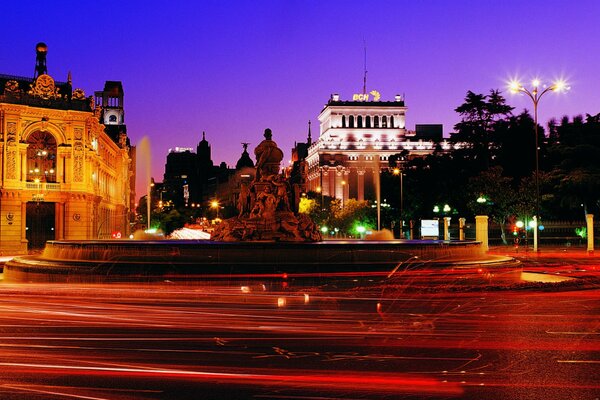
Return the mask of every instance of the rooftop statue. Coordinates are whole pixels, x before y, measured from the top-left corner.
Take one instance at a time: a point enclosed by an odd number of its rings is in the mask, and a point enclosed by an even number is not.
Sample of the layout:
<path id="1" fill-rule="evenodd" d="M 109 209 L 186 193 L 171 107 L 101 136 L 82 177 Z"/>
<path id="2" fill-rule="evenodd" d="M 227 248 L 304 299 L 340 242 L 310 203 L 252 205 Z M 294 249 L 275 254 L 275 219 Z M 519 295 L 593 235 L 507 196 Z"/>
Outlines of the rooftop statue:
<path id="1" fill-rule="evenodd" d="M 240 183 L 237 202 L 239 215 L 221 222 L 216 228 L 211 237 L 215 241 L 256 241 L 260 240 L 287 241 L 318 241 L 322 239 L 321 234 L 316 225 L 306 214 L 299 214 L 297 208 L 299 194 L 306 191 L 305 185 L 306 179 L 292 183 L 287 177 L 280 173 L 280 164 L 283 158 L 283 152 L 272 139 L 272 133 L 270 129 L 266 129 L 264 133 L 265 139 L 255 148 L 254 153 L 256 157 L 256 168 L 255 179 L 249 186 L 245 183 Z"/>

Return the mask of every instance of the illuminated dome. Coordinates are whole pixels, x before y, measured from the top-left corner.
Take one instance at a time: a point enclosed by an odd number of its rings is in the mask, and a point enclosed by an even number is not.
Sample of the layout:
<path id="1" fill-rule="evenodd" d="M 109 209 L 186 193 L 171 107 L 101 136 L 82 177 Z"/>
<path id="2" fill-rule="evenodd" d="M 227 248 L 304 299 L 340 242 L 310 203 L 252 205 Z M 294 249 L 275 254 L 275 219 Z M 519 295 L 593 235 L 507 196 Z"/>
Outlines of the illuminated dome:
<path id="1" fill-rule="evenodd" d="M 39 42 L 36 46 L 36 52 L 39 53 L 43 53 L 47 52 L 48 49 L 46 44 L 42 42 Z"/>

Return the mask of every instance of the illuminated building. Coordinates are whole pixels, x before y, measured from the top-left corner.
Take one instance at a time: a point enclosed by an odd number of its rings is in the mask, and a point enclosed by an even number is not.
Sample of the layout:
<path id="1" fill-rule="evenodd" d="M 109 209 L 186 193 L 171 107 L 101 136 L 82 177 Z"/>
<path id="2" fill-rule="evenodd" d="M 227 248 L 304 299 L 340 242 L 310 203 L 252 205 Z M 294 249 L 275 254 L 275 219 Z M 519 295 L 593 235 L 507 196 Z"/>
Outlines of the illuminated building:
<path id="1" fill-rule="evenodd" d="M 438 146 L 441 151 L 448 150 L 453 146 L 445 141 L 431 140 L 441 136 L 441 125 L 425 125 L 418 132 L 406 130 L 405 118 L 407 108 L 401 95 L 396 95 L 393 101 L 381 101 L 377 90 L 369 93 L 354 95 L 351 101 L 340 100 L 340 96 L 334 93 L 319 115 L 320 133 L 318 140 L 310 143 L 306 160 L 308 164 L 308 190 L 320 192 L 324 195 L 344 200 L 351 198 L 362 200 L 375 198 L 376 173 L 389 168 L 390 157 L 405 151 L 408 158 L 424 156 L 433 153 Z"/>
<path id="2" fill-rule="evenodd" d="M 60 239 L 93 239 L 109 237 L 114 233 L 128 234 L 135 166 L 132 162 L 133 151 L 127 138 L 122 104 L 123 94 L 121 82 L 108 82 L 104 92 L 96 92 L 99 104 L 80 89 L 73 89 L 70 74 L 66 82 L 57 82 L 47 73 L 46 60 L 47 46 L 40 42 L 36 48 L 37 57 L 34 78 L 0 75 L 0 254 L 17 254 L 43 247 L 46 240 Z"/>

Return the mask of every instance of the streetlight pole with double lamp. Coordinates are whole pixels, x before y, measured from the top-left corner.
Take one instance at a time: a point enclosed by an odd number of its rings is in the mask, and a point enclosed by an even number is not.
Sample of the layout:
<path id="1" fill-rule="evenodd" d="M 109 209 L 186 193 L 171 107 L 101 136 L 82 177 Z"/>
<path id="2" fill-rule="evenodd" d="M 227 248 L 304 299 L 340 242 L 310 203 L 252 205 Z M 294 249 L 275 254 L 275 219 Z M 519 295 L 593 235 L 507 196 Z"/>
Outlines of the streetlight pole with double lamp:
<path id="1" fill-rule="evenodd" d="M 542 87 L 539 79 L 534 79 L 531 84 L 532 84 L 531 90 L 525 87 L 517 81 L 511 81 L 509 85 L 509 90 L 513 93 L 524 93 L 532 100 L 534 109 L 534 124 L 535 146 L 535 175 L 536 197 L 536 207 L 535 214 L 533 217 L 534 225 L 534 251 L 538 252 L 538 232 L 540 220 L 540 201 L 539 178 L 539 149 L 538 126 L 538 104 L 543 95 L 551 91 L 558 92 L 563 92 L 569 90 L 570 88 L 564 81 L 560 80 L 555 82 L 549 86 L 543 85 Z"/>
<path id="2" fill-rule="evenodd" d="M 396 167 L 392 170 L 393 174 L 399 176 L 400 180 L 400 238 L 403 239 L 403 172 L 401 168 L 400 167 Z"/>

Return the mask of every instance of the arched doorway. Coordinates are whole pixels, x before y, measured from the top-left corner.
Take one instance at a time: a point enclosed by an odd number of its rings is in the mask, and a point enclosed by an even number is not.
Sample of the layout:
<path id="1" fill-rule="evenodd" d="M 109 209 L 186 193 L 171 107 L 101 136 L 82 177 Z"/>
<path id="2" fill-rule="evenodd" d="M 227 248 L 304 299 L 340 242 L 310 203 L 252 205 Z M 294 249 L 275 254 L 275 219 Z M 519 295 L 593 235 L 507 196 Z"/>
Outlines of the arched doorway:
<path id="1" fill-rule="evenodd" d="M 43 201 L 44 195 L 43 190 L 45 187 L 44 183 L 52 183 L 56 182 L 57 141 L 50 132 L 36 131 L 27 137 L 27 162 L 26 181 L 36 183 L 36 191 L 37 201 L 31 201 L 27 203 L 26 210 L 26 237 L 28 241 L 28 249 L 33 250 L 44 248 L 46 241 L 55 239 L 55 203 Z"/>

